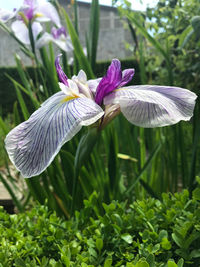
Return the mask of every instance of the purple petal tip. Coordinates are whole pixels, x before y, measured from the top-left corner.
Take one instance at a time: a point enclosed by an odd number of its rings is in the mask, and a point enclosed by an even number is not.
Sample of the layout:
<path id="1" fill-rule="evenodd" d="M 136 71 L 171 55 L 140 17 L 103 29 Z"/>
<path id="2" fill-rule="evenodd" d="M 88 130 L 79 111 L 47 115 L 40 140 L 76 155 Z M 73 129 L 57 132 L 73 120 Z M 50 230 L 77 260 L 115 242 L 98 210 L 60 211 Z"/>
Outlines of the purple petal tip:
<path id="1" fill-rule="evenodd" d="M 55 63 L 56 70 L 60 81 L 67 86 L 68 86 L 68 78 L 62 69 L 60 63 L 60 58 L 62 55 L 63 54 L 59 54 L 56 58 Z"/>

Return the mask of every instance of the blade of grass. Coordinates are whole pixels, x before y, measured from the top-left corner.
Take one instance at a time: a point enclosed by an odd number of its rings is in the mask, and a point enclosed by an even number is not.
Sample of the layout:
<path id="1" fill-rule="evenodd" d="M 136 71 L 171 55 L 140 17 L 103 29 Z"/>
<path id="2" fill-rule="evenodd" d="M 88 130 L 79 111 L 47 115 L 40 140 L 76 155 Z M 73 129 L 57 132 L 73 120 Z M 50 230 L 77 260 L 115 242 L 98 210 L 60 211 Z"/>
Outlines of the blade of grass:
<path id="1" fill-rule="evenodd" d="M 86 72 L 89 79 L 91 79 L 95 77 L 89 62 L 88 62 L 87 58 L 84 53 L 77 34 L 75 29 L 74 28 L 72 23 L 70 20 L 68 15 L 64 9 L 63 7 L 62 9 L 63 15 L 64 15 L 67 27 L 71 38 L 74 49 L 75 54 L 81 68 Z"/>
<path id="2" fill-rule="evenodd" d="M 24 209 L 20 202 L 15 195 L 15 194 L 10 186 L 7 182 L 5 178 L 4 180 L 4 178 L 0 173 L 0 178 L 1 182 L 2 182 L 12 198 L 13 201 L 16 206 L 21 213 L 22 211 L 23 213 Z"/>
<path id="3" fill-rule="evenodd" d="M 162 146 L 162 142 L 160 142 L 155 148 L 151 154 L 143 167 L 140 172 L 134 180 L 131 186 L 127 189 L 125 193 L 126 195 L 130 193 L 133 189 L 137 183 L 138 183 L 144 172 L 145 172 L 152 162 L 152 161 L 155 157 L 158 152 L 161 148 Z"/>
<path id="4" fill-rule="evenodd" d="M 99 30 L 99 1 L 97 0 L 92 0 L 90 15 L 90 26 L 89 39 L 91 43 L 90 44 L 90 61 L 92 69 L 95 69 L 96 59 L 98 42 Z"/>
<path id="5" fill-rule="evenodd" d="M 145 38 L 155 47 L 157 51 L 159 51 L 164 58 L 165 58 L 167 64 L 169 80 L 171 84 L 171 81 L 172 71 L 171 62 L 168 53 L 166 52 L 158 41 L 150 35 L 143 25 L 141 24 L 139 20 L 127 13 L 126 14 L 127 19 L 128 17 L 129 22 L 130 22 L 134 23 Z"/>

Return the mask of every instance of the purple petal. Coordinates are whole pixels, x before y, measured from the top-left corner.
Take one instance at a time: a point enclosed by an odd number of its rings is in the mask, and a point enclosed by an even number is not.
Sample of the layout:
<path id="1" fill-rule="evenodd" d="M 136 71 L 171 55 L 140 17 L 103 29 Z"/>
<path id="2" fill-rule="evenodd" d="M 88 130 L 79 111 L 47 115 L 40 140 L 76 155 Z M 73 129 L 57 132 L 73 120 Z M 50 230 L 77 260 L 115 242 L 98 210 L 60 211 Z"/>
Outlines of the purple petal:
<path id="1" fill-rule="evenodd" d="M 132 80 L 133 77 L 135 73 L 135 70 L 133 69 L 127 69 L 123 71 L 122 74 L 122 79 L 119 85 L 118 86 L 118 87 L 122 87 Z"/>
<path id="2" fill-rule="evenodd" d="M 61 35 L 65 35 L 63 36 L 67 37 L 66 31 L 64 27 L 63 26 L 59 28 L 58 29 L 54 27 L 52 27 L 51 32 L 52 36 L 56 39 L 58 39 Z"/>
<path id="3" fill-rule="evenodd" d="M 67 97 L 63 92 L 59 92 L 48 99 L 38 110 L 34 112 L 28 120 L 20 124 L 9 133 L 6 138 L 5 143 L 8 154 L 12 162 L 21 173 L 26 178 L 38 175 L 48 167 L 59 151 L 64 143 L 68 141 L 80 130 L 82 126 L 87 126 L 92 124 L 105 114 L 102 109 L 93 101 L 87 98 L 76 98 L 69 101 L 62 101 Z"/>
<path id="4" fill-rule="evenodd" d="M 37 4 L 36 0 L 24 0 L 23 7 L 22 5 L 22 10 L 24 14 L 27 18 L 28 20 L 32 20 L 35 14 L 34 13 L 35 7 L 36 9 Z"/>
<path id="5" fill-rule="evenodd" d="M 183 88 L 148 85 L 144 85 L 140 86 L 132 86 L 116 90 L 104 99 L 104 105 L 113 104 L 119 104 L 122 112 L 127 119 L 132 123 L 138 126 L 151 128 L 154 127 L 160 127 L 174 124 L 182 120 L 188 120 L 192 117 L 195 104 L 195 100 L 197 96 L 192 92 Z"/>
<path id="6" fill-rule="evenodd" d="M 61 54 L 57 56 L 55 61 L 55 65 L 58 76 L 60 81 L 66 85 L 67 87 L 68 85 L 68 81 L 67 83 L 68 78 L 62 69 L 59 62 L 60 60 L 60 58 Z"/>
<path id="7" fill-rule="evenodd" d="M 121 81 L 122 77 L 121 64 L 119 60 L 117 59 L 113 59 L 111 64 L 108 69 L 107 74 L 103 77 L 98 86 L 96 91 L 95 102 L 100 105 L 102 104 L 103 98 L 115 89 L 117 88 Z"/>

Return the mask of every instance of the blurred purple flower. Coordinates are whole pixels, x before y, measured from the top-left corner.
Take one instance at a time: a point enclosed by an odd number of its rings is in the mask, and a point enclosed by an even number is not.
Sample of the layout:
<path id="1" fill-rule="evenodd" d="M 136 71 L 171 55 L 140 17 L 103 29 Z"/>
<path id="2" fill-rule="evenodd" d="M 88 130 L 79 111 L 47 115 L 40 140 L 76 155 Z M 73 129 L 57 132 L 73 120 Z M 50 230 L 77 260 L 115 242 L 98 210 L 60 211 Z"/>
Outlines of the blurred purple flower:
<path id="1" fill-rule="evenodd" d="M 71 80 L 67 78 L 59 63 L 59 58 L 58 56 L 55 63 L 60 82 L 61 92 L 56 93 L 44 102 L 39 109 L 32 114 L 28 120 L 22 123 L 12 130 L 7 136 L 5 142 L 7 151 L 12 162 L 24 177 L 31 177 L 39 174 L 47 168 L 59 151 L 64 143 L 68 141 L 80 130 L 82 126 L 88 126 L 95 123 L 97 127 L 102 128 L 121 111 L 126 118 L 133 124 L 144 127 L 160 127 L 173 124 L 183 120 L 189 120 L 192 116 L 195 103 L 196 95 L 188 90 L 176 87 L 149 85 L 130 86 L 124 87 L 132 78 L 134 74 L 134 69 L 129 69 L 122 72 L 120 61 L 115 58 L 109 67 L 106 75 L 100 79 L 87 81 L 86 73 L 81 70 L 77 76 L 73 76 Z"/>
<path id="2" fill-rule="evenodd" d="M 0 8 L 0 22 L 1 22 L 5 23 L 16 15 L 17 11 L 18 10 L 14 8 L 13 11 L 6 10 L 2 8 Z"/>
<path id="3" fill-rule="evenodd" d="M 19 10 L 14 9 L 13 12 L 8 11 L 3 9 L 0 9 L 0 19 L 2 22 L 6 22 L 10 19 L 14 17 L 15 17 L 16 21 L 13 22 L 11 26 L 12 29 L 17 38 L 21 40 L 24 44 L 30 44 L 29 34 L 28 29 L 28 23 L 31 22 L 32 29 L 33 35 L 35 41 L 38 35 L 43 29 L 40 23 L 43 22 L 51 21 L 59 28 L 61 28 L 61 25 L 59 16 L 56 9 L 55 8 L 52 4 L 44 0 L 24 0 L 23 4 Z"/>
<path id="4" fill-rule="evenodd" d="M 50 34 L 46 32 L 36 41 L 36 47 L 39 49 L 50 42 L 52 42 L 56 44 L 59 48 L 66 52 L 69 52 L 73 50 L 73 47 L 70 36 L 66 34 L 66 31 L 64 27 L 63 26 L 59 28 L 53 27 Z"/>

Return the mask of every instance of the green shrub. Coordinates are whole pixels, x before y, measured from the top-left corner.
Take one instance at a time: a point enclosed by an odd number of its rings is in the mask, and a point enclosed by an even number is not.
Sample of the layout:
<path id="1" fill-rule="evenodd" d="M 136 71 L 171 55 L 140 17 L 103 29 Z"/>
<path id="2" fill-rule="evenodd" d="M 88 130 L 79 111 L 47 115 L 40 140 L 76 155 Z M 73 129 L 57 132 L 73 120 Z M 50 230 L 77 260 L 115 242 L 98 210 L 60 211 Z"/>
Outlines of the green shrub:
<path id="1" fill-rule="evenodd" d="M 29 212 L 12 215 L 7 214 L 1 207 L 0 214 L 0 266 L 14 266 L 18 267 L 29 266 L 79 266 L 83 267 L 90 266 L 104 266 L 151 267 L 161 266 L 165 267 L 200 266 L 200 217 L 199 188 L 193 192 L 193 198 L 189 199 L 189 194 L 186 189 L 182 193 L 170 194 L 163 194 L 163 201 L 161 201 L 151 198 L 140 201 L 136 201 L 127 208 L 126 203 L 119 203 L 115 201 L 108 205 L 103 203 L 104 215 L 100 216 L 99 210 L 95 204 L 97 196 L 95 192 L 85 203 L 85 207 L 80 212 L 76 212 L 75 217 L 67 221 L 57 217 L 55 213 L 51 214 L 46 206 L 37 206 Z"/>

